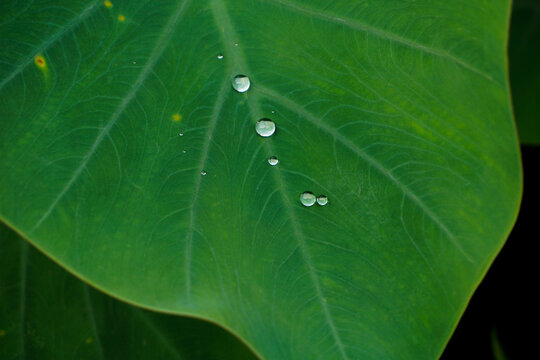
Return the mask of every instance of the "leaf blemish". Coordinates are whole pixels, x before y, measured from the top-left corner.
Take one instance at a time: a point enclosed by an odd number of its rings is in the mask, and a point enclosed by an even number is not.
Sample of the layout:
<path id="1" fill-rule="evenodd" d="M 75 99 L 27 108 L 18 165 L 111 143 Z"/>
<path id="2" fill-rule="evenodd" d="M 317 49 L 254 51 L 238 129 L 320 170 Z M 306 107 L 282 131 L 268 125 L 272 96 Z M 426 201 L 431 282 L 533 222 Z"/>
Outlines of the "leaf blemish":
<path id="1" fill-rule="evenodd" d="M 112 8 L 113 6 L 112 2 L 107 0 L 105 1 L 104 2 L 104 6 L 108 8 Z"/>
<path id="2" fill-rule="evenodd" d="M 87 344 L 91 344 L 93 342 L 93 338 L 91 337 L 89 337 L 85 339 L 85 343 Z"/>
<path id="3" fill-rule="evenodd" d="M 47 68 L 47 66 L 46 62 L 44 58 L 41 54 L 38 54 L 34 59 L 35 63 L 37 67 L 43 70 Z"/>
<path id="4" fill-rule="evenodd" d="M 121 14 L 119 15 L 118 16 L 118 21 L 123 22 L 125 21 L 125 16 Z"/>
<path id="5" fill-rule="evenodd" d="M 176 113 L 172 115 L 172 119 L 174 122 L 178 122 L 181 121 L 182 117 L 180 114 Z"/>

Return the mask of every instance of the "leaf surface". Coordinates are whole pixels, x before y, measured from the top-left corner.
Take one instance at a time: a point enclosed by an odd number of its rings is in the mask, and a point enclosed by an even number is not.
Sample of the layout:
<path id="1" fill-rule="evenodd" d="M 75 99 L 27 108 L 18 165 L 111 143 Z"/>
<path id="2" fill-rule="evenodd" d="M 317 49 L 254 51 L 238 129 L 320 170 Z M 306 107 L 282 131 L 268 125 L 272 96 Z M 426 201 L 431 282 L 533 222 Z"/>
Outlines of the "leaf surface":
<path id="1" fill-rule="evenodd" d="M 115 296 L 152 309 L 210 319 L 234 330 L 265 359 L 433 359 L 441 352 L 474 289 L 505 240 L 517 214 L 521 191 L 521 173 L 517 142 L 510 107 L 505 55 L 509 1 L 380 1 L 374 2 L 275 0 L 231 1 L 116 1 L 112 3 L 56 0 L 17 7 L 13 1 L 3 2 L 1 24 L 0 113 L 0 213 L 2 218 L 48 255 L 85 280 Z M 302 207 L 298 197 L 305 191 L 328 196 L 327 206 Z M 278 125 L 274 135 L 266 139 L 255 134 L 255 122 L 269 117 Z M 243 94 L 232 90 L 231 81 L 238 74 L 250 76 L 251 88 Z M 276 155 L 280 164 L 271 167 L 266 159 Z"/>

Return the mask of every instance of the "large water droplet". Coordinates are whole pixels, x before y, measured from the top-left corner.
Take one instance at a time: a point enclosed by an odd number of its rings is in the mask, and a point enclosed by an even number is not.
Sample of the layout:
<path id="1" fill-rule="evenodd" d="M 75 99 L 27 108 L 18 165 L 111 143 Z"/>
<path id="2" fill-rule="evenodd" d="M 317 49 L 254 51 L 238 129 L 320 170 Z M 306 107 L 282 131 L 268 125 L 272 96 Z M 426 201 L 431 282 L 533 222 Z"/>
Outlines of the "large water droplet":
<path id="1" fill-rule="evenodd" d="M 268 137 L 274 134 L 276 128 L 275 124 L 272 120 L 268 119 L 265 118 L 258 121 L 255 128 L 257 133 L 261 136 L 264 137 Z"/>
<path id="2" fill-rule="evenodd" d="M 232 83 L 232 87 L 238 92 L 242 93 L 247 91 L 250 87 L 250 81 L 248 77 L 244 75 L 237 75 L 233 78 Z"/>
<path id="3" fill-rule="evenodd" d="M 327 196 L 323 195 L 319 195 L 321 196 L 318 196 L 316 200 L 319 205 L 322 206 L 326 205 L 328 203 L 328 199 Z"/>
<path id="4" fill-rule="evenodd" d="M 220 53 L 220 54 L 217 55 L 217 59 L 221 60 L 221 58 L 222 60 L 224 56 Z"/>
<path id="5" fill-rule="evenodd" d="M 300 195 L 300 200 L 303 205 L 309 207 L 314 205 L 316 201 L 316 198 L 314 194 L 308 191 L 306 191 Z"/>
<path id="6" fill-rule="evenodd" d="M 208 173 L 204 170 L 203 170 L 200 172 L 202 176 L 204 176 Z"/>
<path id="7" fill-rule="evenodd" d="M 273 166 L 277 165 L 279 162 L 278 158 L 274 156 L 273 156 L 268 159 L 268 163 Z"/>

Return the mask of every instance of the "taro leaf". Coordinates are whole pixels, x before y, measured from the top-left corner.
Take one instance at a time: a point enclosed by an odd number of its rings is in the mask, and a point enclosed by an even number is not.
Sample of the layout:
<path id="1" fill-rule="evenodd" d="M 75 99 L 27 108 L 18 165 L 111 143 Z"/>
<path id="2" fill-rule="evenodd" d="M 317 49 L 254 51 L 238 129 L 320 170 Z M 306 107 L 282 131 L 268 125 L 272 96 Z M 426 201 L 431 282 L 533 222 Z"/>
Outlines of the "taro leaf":
<path id="1" fill-rule="evenodd" d="M 2 44 L 0 83 L 1 126 L 0 131 L 0 213 L 3 219 L 48 255 L 81 278 L 115 296 L 152 309 L 207 318 L 231 329 L 267 359 L 434 359 L 441 352 L 473 292 L 505 240 L 516 217 L 521 191 L 521 170 L 508 90 L 505 52 L 510 1 L 384 1 L 242 0 L 89 2 L 88 1 L 29 2 L 26 8 L 3 2 L 0 36 Z M 327 206 L 302 207 L 298 198 L 304 190 L 329 196 Z M 257 135 L 253 126 L 260 118 L 271 118 L 277 125 L 276 133 L 267 139 Z M 249 75 L 252 87 L 244 94 L 232 90 L 231 80 L 237 74 Z M 271 167 L 266 159 L 276 155 L 280 164 Z"/>
<path id="2" fill-rule="evenodd" d="M 539 99 L 540 91 L 540 0 L 515 0 L 513 4 L 509 46 L 510 68 L 510 76 L 515 115 L 521 142 L 525 144 L 540 144 L 540 103 Z"/>
<path id="3" fill-rule="evenodd" d="M 0 359 L 123 359 L 254 360 L 255 358 L 238 340 L 221 328 L 206 322 L 190 318 L 154 313 L 125 304 L 93 289 L 63 270 L 4 225 L 0 224 L 0 340 Z"/>

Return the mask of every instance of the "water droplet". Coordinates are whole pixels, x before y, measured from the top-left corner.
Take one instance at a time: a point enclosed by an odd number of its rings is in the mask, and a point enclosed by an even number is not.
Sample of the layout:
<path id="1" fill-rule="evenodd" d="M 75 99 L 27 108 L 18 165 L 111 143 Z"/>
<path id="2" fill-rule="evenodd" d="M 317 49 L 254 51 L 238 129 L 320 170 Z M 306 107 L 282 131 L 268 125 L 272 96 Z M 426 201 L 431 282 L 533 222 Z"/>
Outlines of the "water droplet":
<path id="1" fill-rule="evenodd" d="M 268 119 L 260 119 L 256 124 L 256 128 L 255 126 L 256 131 L 260 136 L 264 137 L 268 137 L 274 134 L 276 128 L 275 124 L 272 120 Z"/>
<path id="2" fill-rule="evenodd" d="M 221 60 L 221 58 L 222 60 L 224 56 L 220 53 L 220 54 L 217 55 L 217 59 Z"/>
<path id="3" fill-rule="evenodd" d="M 275 110 L 272 110 L 271 113 L 274 114 L 275 114 Z"/>
<path id="4" fill-rule="evenodd" d="M 201 173 L 201 175 L 205 176 L 207 173 L 205 170 L 202 170 Z"/>
<path id="5" fill-rule="evenodd" d="M 317 202 L 320 206 L 324 206 L 328 203 L 328 199 L 327 196 L 323 195 L 319 195 L 316 200 Z"/>
<path id="6" fill-rule="evenodd" d="M 182 152 L 185 153 L 188 151 L 185 149 L 183 149 Z"/>
<path id="7" fill-rule="evenodd" d="M 136 64 L 136 61 L 131 62 L 134 64 Z"/>
<path id="8" fill-rule="evenodd" d="M 237 75 L 233 78 L 232 82 L 232 86 L 237 92 L 241 92 L 242 93 L 247 91 L 250 87 L 250 81 L 248 77 L 244 75 Z"/>
<path id="9" fill-rule="evenodd" d="M 184 133 L 180 133 L 177 135 L 181 136 L 184 136 Z"/>
<path id="10" fill-rule="evenodd" d="M 306 191 L 300 195 L 300 200 L 303 205 L 307 207 L 313 206 L 315 203 L 316 202 L 316 198 L 314 194 L 308 191 Z"/>
<path id="11" fill-rule="evenodd" d="M 236 48 L 239 44 L 238 43 L 234 43 L 234 45 Z"/>
<path id="12" fill-rule="evenodd" d="M 278 158 L 274 156 L 273 156 L 268 159 L 268 163 L 273 166 L 277 165 L 279 162 Z"/>

